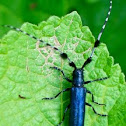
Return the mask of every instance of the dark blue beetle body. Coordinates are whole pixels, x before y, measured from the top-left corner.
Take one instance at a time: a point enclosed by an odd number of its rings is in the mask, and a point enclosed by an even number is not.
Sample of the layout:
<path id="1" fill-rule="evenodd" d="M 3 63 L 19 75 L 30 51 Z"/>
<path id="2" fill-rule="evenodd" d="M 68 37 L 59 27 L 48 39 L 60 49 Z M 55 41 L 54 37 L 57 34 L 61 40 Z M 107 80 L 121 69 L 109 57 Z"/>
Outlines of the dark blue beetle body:
<path id="1" fill-rule="evenodd" d="M 82 87 L 72 87 L 71 90 L 71 95 L 70 110 L 70 124 L 68 125 L 73 126 L 84 126 L 84 122 L 85 110 L 85 104 L 86 92 L 86 88 Z"/>
<path id="2" fill-rule="evenodd" d="M 73 83 L 72 81 L 73 87 L 71 89 L 71 95 L 70 110 L 70 126 L 84 126 L 84 122 L 85 110 L 85 104 L 86 92 L 86 88 L 83 87 L 84 83 L 84 80 L 83 69 L 75 69 L 73 72 Z"/>

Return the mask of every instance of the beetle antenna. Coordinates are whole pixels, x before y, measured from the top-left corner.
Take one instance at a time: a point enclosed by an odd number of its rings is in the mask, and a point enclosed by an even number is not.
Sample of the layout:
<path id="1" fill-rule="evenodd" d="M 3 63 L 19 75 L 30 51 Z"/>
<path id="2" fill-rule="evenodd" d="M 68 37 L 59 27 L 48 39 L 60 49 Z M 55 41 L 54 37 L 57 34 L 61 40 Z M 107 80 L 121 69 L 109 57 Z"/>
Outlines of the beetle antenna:
<path id="1" fill-rule="evenodd" d="M 110 0 L 110 5 L 108 13 L 104 23 L 102 27 L 101 31 L 98 36 L 97 40 L 100 41 L 101 36 L 105 28 L 108 21 L 109 17 L 111 13 L 112 5 L 112 0 Z"/>
<path id="2" fill-rule="evenodd" d="M 96 40 L 93 48 L 90 56 L 84 63 L 82 67 L 82 69 L 89 63 L 93 60 L 92 59 L 95 49 L 96 48 L 99 46 L 101 37 L 103 33 L 107 23 L 108 22 L 111 11 L 112 7 L 112 0 L 110 0 L 110 4 L 108 13 L 104 23 L 98 36 L 97 40 Z"/>
<path id="3" fill-rule="evenodd" d="M 69 63 L 70 66 L 75 68 L 76 70 L 76 66 L 73 61 L 71 61 L 67 54 L 58 49 L 57 47 L 53 46 L 50 44 L 46 42 L 41 39 L 39 39 L 32 35 L 20 29 L 13 26 L 7 25 L 2 25 L 3 27 L 7 27 L 11 29 L 13 29 L 22 33 L 40 42 L 46 44 L 44 45 L 49 46 L 60 53 L 60 56 L 62 59 L 66 59 L 70 62 Z"/>

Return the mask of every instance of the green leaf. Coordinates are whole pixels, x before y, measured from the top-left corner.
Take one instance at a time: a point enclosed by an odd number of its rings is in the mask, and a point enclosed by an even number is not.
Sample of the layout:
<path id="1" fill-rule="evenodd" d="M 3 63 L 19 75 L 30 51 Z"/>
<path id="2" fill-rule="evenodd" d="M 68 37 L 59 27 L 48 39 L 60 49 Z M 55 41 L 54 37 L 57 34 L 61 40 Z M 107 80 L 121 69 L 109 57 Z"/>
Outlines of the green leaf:
<path id="1" fill-rule="evenodd" d="M 119 96 L 115 104 L 112 109 L 109 113 L 110 117 L 108 121 L 109 121 L 109 125 L 112 126 L 114 126 L 115 124 L 115 126 L 120 124 L 120 126 L 125 126 L 126 124 L 126 119 L 125 121 L 126 116 L 125 112 L 126 114 L 126 89 L 124 86 L 124 90 L 121 92 L 120 97 Z"/>
<path id="2" fill-rule="evenodd" d="M 64 110 L 69 103 L 70 93 L 68 92 L 62 94 L 57 98 L 53 100 L 48 101 L 40 99 L 47 97 L 52 97 L 62 90 L 68 87 L 71 87 L 71 84 L 64 80 L 60 72 L 50 69 L 50 66 L 56 66 L 64 70 L 65 74 L 70 78 L 72 78 L 72 74 L 73 68 L 69 67 L 68 62 L 69 61 L 63 60 L 59 57 L 59 53 L 41 43 L 40 43 L 25 35 L 16 31 L 11 31 L 0 40 L 0 106 L 0 125 L 13 126 L 56 126 L 62 119 Z M 125 108 L 125 101 L 120 97 L 123 93 L 123 99 L 126 95 L 124 91 L 126 87 L 125 83 L 124 76 L 118 64 L 114 65 L 113 58 L 109 56 L 109 53 L 105 44 L 101 43 L 99 47 L 95 51 L 94 55 L 93 60 L 90 64 L 85 67 L 85 71 L 84 77 L 85 81 L 92 80 L 108 76 L 111 77 L 107 80 L 101 81 L 86 85 L 87 89 L 91 91 L 94 95 L 97 102 L 106 104 L 106 106 L 100 106 L 96 105 L 91 102 L 91 96 L 87 94 L 87 102 L 93 105 L 97 112 L 103 114 L 108 114 L 108 117 L 101 117 L 95 114 L 94 113 L 91 108 L 87 107 L 86 108 L 85 126 L 109 126 L 107 125 L 115 126 L 118 122 L 122 126 L 124 126 L 125 122 L 126 115 L 124 114 L 126 110 L 121 111 L 121 107 Z M 25 23 L 21 28 L 23 30 L 55 46 L 61 50 L 67 53 L 70 59 L 75 62 L 78 67 L 81 67 L 84 62 L 88 57 L 91 53 L 91 49 L 95 41 L 95 40 L 91 32 L 87 26 L 82 26 L 82 23 L 80 17 L 77 12 L 73 12 L 61 18 L 54 16 L 51 17 L 46 21 L 41 22 L 38 26 L 29 23 Z M 68 112 L 63 125 L 68 126 L 69 115 Z M 118 114 L 120 112 L 120 117 L 123 116 L 123 118 L 121 121 L 117 120 Z M 19 94 L 20 95 L 27 98 L 25 99 L 19 98 Z M 114 114 L 116 116 L 111 116 Z"/>

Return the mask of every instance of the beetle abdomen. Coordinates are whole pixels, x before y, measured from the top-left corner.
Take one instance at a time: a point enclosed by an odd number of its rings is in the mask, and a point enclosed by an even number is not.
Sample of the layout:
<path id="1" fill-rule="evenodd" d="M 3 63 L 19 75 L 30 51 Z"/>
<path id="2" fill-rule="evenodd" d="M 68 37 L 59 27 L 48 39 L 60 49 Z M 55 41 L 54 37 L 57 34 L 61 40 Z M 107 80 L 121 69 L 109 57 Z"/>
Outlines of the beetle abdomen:
<path id="1" fill-rule="evenodd" d="M 71 97 L 70 112 L 70 126 L 84 126 L 84 122 L 85 110 L 85 104 L 86 92 L 86 88 L 82 87 L 72 87 L 71 90 Z"/>

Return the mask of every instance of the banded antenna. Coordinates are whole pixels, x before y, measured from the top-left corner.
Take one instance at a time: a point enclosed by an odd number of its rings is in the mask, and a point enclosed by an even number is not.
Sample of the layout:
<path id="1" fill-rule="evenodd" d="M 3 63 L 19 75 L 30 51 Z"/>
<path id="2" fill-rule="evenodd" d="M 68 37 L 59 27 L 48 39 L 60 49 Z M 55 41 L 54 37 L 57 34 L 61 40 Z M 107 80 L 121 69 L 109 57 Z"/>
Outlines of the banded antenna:
<path id="1" fill-rule="evenodd" d="M 103 33 L 107 23 L 110 15 L 111 14 L 112 4 L 112 0 L 110 0 L 110 4 L 108 13 L 104 23 L 98 36 L 97 41 L 100 41 L 101 37 Z M 92 51 L 91 57 L 92 57 L 95 49 L 95 45 Z M 97 47 L 97 46 L 96 45 L 96 47 Z"/>
<path id="2" fill-rule="evenodd" d="M 70 60 L 70 59 L 67 54 L 58 49 L 57 47 L 53 46 L 50 44 L 40 39 L 39 39 L 32 35 L 20 29 L 13 26 L 7 25 L 2 25 L 3 27 L 7 27 L 11 29 L 13 29 L 17 31 L 21 32 L 26 35 L 38 41 L 43 43 L 47 46 L 49 46 L 60 53 L 60 57 L 63 59 L 67 59 L 69 62 L 69 64 L 70 66 L 75 68 L 76 70 L 76 66 L 74 62 Z M 98 36 L 97 40 L 96 40 L 90 56 L 84 63 L 81 69 L 82 69 L 88 64 L 92 61 L 92 58 L 96 47 L 98 47 L 100 43 L 100 39 L 105 28 L 109 18 L 111 12 L 112 6 L 112 0 L 110 0 L 110 5 L 108 13 L 104 23 L 102 27 L 101 31 Z"/>
<path id="3" fill-rule="evenodd" d="M 109 19 L 110 13 L 111 15 L 112 4 L 112 0 L 110 0 L 110 4 L 108 13 L 104 23 L 98 36 L 97 40 L 96 40 L 93 48 L 90 56 L 84 63 L 82 67 L 82 69 L 89 63 L 92 61 L 93 53 L 94 55 L 95 48 L 99 46 L 101 37 L 103 33 L 107 23 Z"/>
<path id="4" fill-rule="evenodd" d="M 60 57 L 63 59 L 67 59 L 69 62 L 69 64 L 70 66 L 75 68 L 76 70 L 76 67 L 73 61 L 71 61 L 67 54 L 58 49 L 57 47 L 53 46 L 50 44 L 46 42 L 41 39 L 39 39 L 32 35 L 20 29 L 13 26 L 7 25 L 3 25 L 1 26 L 6 27 L 12 29 L 13 29 L 22 33 L 40 42 L 46 45 L 47 46 L 51 47 L 52 48 L 60 53 Z"/>

